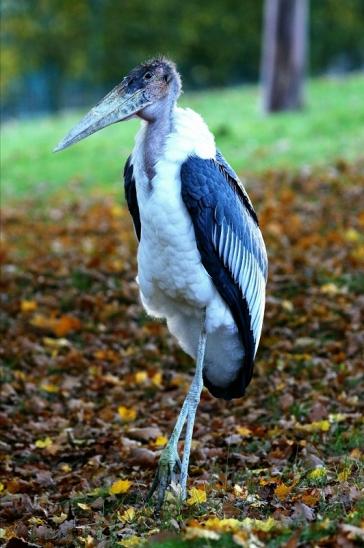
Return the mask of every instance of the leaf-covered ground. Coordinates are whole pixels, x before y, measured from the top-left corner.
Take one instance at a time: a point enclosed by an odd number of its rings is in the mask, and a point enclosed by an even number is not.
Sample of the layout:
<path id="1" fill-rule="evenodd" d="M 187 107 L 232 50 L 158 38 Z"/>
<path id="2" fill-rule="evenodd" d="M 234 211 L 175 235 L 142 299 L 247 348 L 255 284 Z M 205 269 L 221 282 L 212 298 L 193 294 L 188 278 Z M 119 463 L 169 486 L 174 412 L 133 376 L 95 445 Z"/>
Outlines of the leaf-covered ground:
<path id="1" fill-rule="evenodd" d="M 204 391 L 197 416 L 190 470 L 190 499 L 182 507 L 171 492 L 160 517 L 154 515 L 152 505 L 143 503 L 162 447 L 172 428 L 193 372 L 193 362 L 181 352 L 163 324 L 146 317 L 139 303 L 136 282 L 135 244 L 128 213 L 115 202 L 78 200 L 70 204 L 51 203 L 45 211 L 28 202 L 3 212 L 4 226 L 1 326 L 2 395 L 1 412 L 0 538 L 10 546 L 23 546 L 15 537 L 43 546 L 135 546 L 144 539 L 167 546 L 197 545 L 202 546 L 357 546 L 364 538 L 363 468 L 364 224 L 364 167 L 339 163 L 322 173 L 294 175 L 269 173 L 262 179 L 249 181 L 249 191 L 258 211 L 270 258 L 270 268 L 265 325 L 252 382 L 244 399 L 228 402 L 216 400 Z"/>

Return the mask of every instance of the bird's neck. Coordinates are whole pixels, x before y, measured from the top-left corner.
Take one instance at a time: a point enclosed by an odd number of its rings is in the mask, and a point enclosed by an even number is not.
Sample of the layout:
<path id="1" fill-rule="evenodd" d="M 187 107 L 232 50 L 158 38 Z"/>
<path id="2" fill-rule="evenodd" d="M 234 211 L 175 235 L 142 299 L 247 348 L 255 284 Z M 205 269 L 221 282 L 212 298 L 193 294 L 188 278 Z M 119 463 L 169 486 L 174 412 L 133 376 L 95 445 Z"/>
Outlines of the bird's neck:
<path id="1" fill-rule="evenodd" d="M 144 163 L 144 170 L 150 182 L 151 182 L 156 173 L 155 166 L 162 154 L 167 137 L 173 130 L 173 111 L 175 107 L 175 102 L 168 102 L 165 104 L 161 104 L 157 112 L 153 113 L 153 116 L 143 118 L 146 122 L 146 128 L 144 136 L 144 145 L 143 149 Z"/>

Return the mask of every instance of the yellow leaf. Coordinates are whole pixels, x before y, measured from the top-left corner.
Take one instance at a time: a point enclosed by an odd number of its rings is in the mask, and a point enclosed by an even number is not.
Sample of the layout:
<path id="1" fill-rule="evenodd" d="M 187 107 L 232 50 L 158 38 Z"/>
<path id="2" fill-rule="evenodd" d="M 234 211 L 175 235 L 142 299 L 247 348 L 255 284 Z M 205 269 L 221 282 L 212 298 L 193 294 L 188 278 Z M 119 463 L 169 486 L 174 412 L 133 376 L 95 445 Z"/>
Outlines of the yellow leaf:
<path id="1" fill-rule="evenodd" d="M 112 484 L 109 490 L 110 495 L 111 494 L 123 494 L 127 492 L 130 488 L 133 483 L 132 481 L 126 480 L 118 480 Z"/>
<path id="2" fill-rule="evenodd" d="M 120 406 L 119 408 L 118 406 L 118 411 L 119 415 L 123 421 L 127 422 L 135 420 L 137 415 L 137 412 L 135 408 L 128 408 L 124 406 Z"/>
<path id="3" fill-rule="evenodd" d="M 281 501 L 286 499 L 287 497 L 290 493 L 292 489 L 292 487 L 290 487 L 282 483 L 281 483 L 275 488 L 274 493 Z"/>
<path id="4" fill-rule="evenodd" d="M 349 466 L 339 473 L 337 477 L 338 481 L 342 482 L 343 481 L 347 481 L 351 474 L 352 468 L 352 466 Z"/>
<path id="5" fill-rule="evenodd" d="M 155 441 L 154 444 L 158 447 L 160 447 L 165 446 L 168 440 L 169 439 L 165 436 L 158 436 Z"/>
<path id="6" fill-rule="evenodd" d="M 308 478 L 313 480 L 320 479 L 326 477 L 327 472 L 325 467 L 321 466 L 317 467 L 308 473 Z"/>
<path id="7" fill-rule="evenodd" d="M 257 519 L 245 518 L 242 522 L 245 526 L 250 527 L 255 530 L 263 531 L 264 532 L 268 532 L 274 528 L 277 527 L 278 523 L 274 518 L 270 517 L 266 520 L 261 520 Z"/>
<path id="8" fill-rule="evenodd" d="M 44 524 L 44 520 L 38 517 L 34 516 L 33 516 L 27 520 L 30 525 L 42 525 Z"/>
<path id="9" fill-rule="evenodd" d="M 236 497 L 239 497 L 246 498 L 248 494 L 248 491 L 246 487 L 241 487 L 240 485 L 236 484 L 233 486 L 233 490 Z"/>
<path id="10" fill-rule="evenodd" d="M 47 436 L 46 438 L 36 440 L 35 445 L 37 448 L 42 449 L 50 447 L 53 443 L 53 442 L 51 438 Z"/>
<path id="11" fill-rule="evenodd" d="M 21 311 L 24 312 L 30 312 L 34 311 L 37 307 L 37 302 L 30 300 L 22 300 L 21 303 Z"/>
<path id="12" fill-rule="evenodd" d="M 0 483 L 0 494 L 4 489 L 5 487 L 3 483 L 1 481 Z"/>
<path id="13" fill-rule="evenodd" d="M 364 261 L 364 245 L 360 245 L 352 252 L 351 256 L 356 260 L 361 262 Z"/>
<path id="14" fill-rule="evenodd" d="M 329 431 L 331 425 L 330 424 L 329 420 L 323 420 L 319 421 L 315 421 L 309 424 L 304 425 L 300 425 L 300 428 L 308 432 L 317 432 L 321 431 L 325 432 Z"/>
<path id="15" fill-rule="evenodd" d="M 14 375 L 17 380 L 26 381 L 27 377 L 27 376 L 24 372 L 24 371 L 19 370 L 15 370 L 14 373 Z"/>
<path id="16" fill-rule="evenodd" d="M 67 464 L 62 464 L 61 467 L 60 467 L 63 472 L 67 473 L 72 471 L 72 467 L 69 464 L 65 463 Z"/>
<path id="17" fill-rule="evenodd" d="M 77 503 L 77 506 L 83 510 L 90 510 L 90 506 L 84 503 Z"/>
<path id="18" fill-rule="evenodd" d="M 69 347 L 70 345 L 69 341 L 67 339 L 63 338 L 59 338 L 57 339 L 49 337 L 43 337 L 43 344 L 48 347 L 54 349 L 58 349 L 64 347 Z"/>
<path id="19" fill-rule="evenodd" d="M 329 295 L 336 295 L 340 291 L 338 287 L 333 283 L 326 283 L 328 284 L 323 284 L 320 288 L 320 292 Z"/>
<path id="20" fill-rule="evenodd" d="M 84 537 L 78 537 L 79 540 L 84 544 L 85 548 L 92 548 L 95 546 L 93 537 L 90 535 L 88 535 Z"/>
<path id="21" fill-rule="evenodd" d="M 117 544 L 124 547 L 125 548 L 130 548 L 138 546 L 146 541 L 142 538 L 135 535 L 117 542 Z"/>
<path id="22" fill-rule="evenodd" d="M 360 240 L 360 233 L 356 230 L 353 228 L 351 228 L 347 230 L 344 235 L 346 240 L 350 242 L 356 242 Z"/>
<path id="23" fill-rule="evenodd" d="M 67 514 L 66 513 L 62 513 L 58 516 L 54 516 L 50 519 L 57 525 L 59 525 L 64 522 L 67 518 Z"/>
<path id="24" fill-rule="evenodd" d="M 152 382 L 155 386 L 160 387 L 162 386 L 162 376 L 161 372 L 158 372 L 154 374 L 151 380 L 152 380 Z"/>
<path id="25" fill-rule="evenodd" d="M 206 502 L 207 498 L 206 492 L 205 489 L 203 489 L 192 487 L 189 491 L 190 496 L 191 497 L 186 500 L 187 504 L 191 506 L 193 505 L 200 504 Z"/>
<path id="26" fill-rule="evenodd" d="M 42 383 L 40 387 L 41 389 L 42 390 L 48 393 L 55 393 L 59 392 L 59 387 L 51 383 Z"/>
<path id="27" fill-rule="evenodd" d="M 293 311 L 294 307 L 292 302 L 288 300 L 283 300 L 282 302 L 282 306 L 286 311 L 291 312 Z"/>
<path id="28" fill-rule="evenodd" d="M 143 371 L 140 371 L 135 373 L 135 382 L 139 384 L 141 384 L 145 382 L 148 378 L 147 372 Z"/>
<path id="29" fill-rule="evenodd" d="M 205 522 L 205 526 L 210 529 L 221 532 L 231 532 L 233 533 L 239 531 L 243 527 L 243 523 L 237 519 L 233 518 L 227 518 L 223 519 L 215 518 L 210 518 Z"/>
<path id="30" fill-rule="evenodd" d="M 243 426 L 237 426 L 236 429 L 237 433 L 244 437 L 248 437 L 252 435 L 252 432 L 250 428 Z"/>
<path id="31" fill-rule="evenodd" d="M 362 457 L 362 453 L 359 448 L 355 448 L 351 451 L 350 456 L 351 458 L 356 459 L 361 459 Z"/>
<path id="32" fill-rule="evenodd" d="M 121 514 L 119 511 L 117 515 L 119 520 L 124 523 L 130 522 L 134 520 L 135 516 L 135 509 L 131 507 L 129 507 Z"/>
<path id="33" fill-rule="evenodd" d="M 335 423 L 344 421 L 348 418 L 347 414 L 339 413 L 335 413 L 337 414 L 330 414 L 329 417 L 330 422 L 334 422 Z"/>

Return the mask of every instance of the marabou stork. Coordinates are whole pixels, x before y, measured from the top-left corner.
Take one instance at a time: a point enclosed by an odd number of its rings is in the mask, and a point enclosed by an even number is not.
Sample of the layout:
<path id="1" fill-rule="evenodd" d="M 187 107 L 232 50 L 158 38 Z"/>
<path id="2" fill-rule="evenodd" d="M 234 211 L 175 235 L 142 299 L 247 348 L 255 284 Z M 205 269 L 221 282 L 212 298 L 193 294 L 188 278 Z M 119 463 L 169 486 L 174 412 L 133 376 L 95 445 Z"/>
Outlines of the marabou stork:
<path id="1" fill-rule="evenodd" d="M 142 303 L 149 315 L 166 320 L 169 329 L 184 350 L 197 361 L 195 374 L 170 438 L 161 455 L 156 476 L 150 494 L 157 490 L 157 507 L 162 505 L 166 490 L 179 471 L 180 496 L 185 499 L 193 426 L 203 384 L 216 397 L 228 400 L 242 396 L 252 377 L 253 365 L 261 333 L 265 303 L 265 290 L 267 275 L 267 255 L 256 214 L 242 183 L 216 147 L 214 137 L 201 117 L 190 109 L 179 108 L 176 103 L 181 91 L 181 79 L 174 63 L 165 58 L 158 58 L 138 65 L 75 126 L 54 150 L 59 151 L 111 124 L 137 117 L 142 120 L 133 151 L 126 163 L 124 173 L 126 198 L 139 242 L 137 257 L 139 289 Z M 179 458 L 177 445 L 186 422 L 186 430 L 182 463 Z"/>

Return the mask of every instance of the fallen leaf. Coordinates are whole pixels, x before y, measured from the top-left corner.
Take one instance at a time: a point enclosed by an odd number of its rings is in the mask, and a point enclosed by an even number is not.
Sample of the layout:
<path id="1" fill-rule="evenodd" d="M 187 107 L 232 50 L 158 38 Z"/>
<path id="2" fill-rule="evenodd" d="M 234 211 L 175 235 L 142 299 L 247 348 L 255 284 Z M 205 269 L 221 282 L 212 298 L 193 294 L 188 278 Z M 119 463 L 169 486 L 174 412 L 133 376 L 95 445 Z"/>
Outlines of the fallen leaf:
<path id="1" fill-rule="evenodd" d="M 321 466 L 318 467 L 312 470 L 308 473 L 308 478 L 312 480 L 322 479 L 322 478 L 326 477 L 327 473 L 327 471 L 325 467 Z"/>
<path id="2" fill-rule="evenodd" d="M 237 433 L 242 436 L 245 437 L 250 437 L 252 434 L 252 432 L 250 428 L 243 426 L 237 426 L 236 429 Z"/>
<path id="3" fill-rule="evenodd" d="M 152 377 L 152 383 L 159 388 L 162 386 L 162 376 L 161 372 L 156 372 Z"/>
<path id="4" fill-rule="evenodd" d="M 135 382 L 139 384 L 141 384 L 145 382 L 148 378 L 148 376 L 147 372 L 143 371 L 140 371 L 135 373 Z"/>
<path id="5" fill-rule="evenodd" d="M 137 410 L 134 408 L 128 408 L 124 406 L 119 406 L 118 409 L 118 413 L 122 420 L 126 422 L 130 422 L 135 420 L 137 415 Z"/>
<path id="6" fill-rule="evenodd" d="M 243 522 L 237 519 L 233 518 L 228 518 L 220 519 L 216 517 L 207 519 L 204 523 L 205 527 L 219 532 L 229 532 L 233 533 L 238 531 L 243 528 Z"/>
<path id="7" fill-rule="evenodd" d="M 149 449 L 142 447 L 136 447 L 131 449 L 129 456 L 130 464 L 134 465 L 141 466 L 148 468 L 154 468 L 157 458 L 157 453 L 152 451 Z"/>
<path id="8" fill-rule="evenodd" d="M 37 307 L 37 302 L 32 300 L 22 300 L 21 303 L 21 311 L 24 312 L 30 312 L 34 311 Z"/>
<path id="9" fill-rule="evenodd" d="M 58 337 L 63 337 L 68 334 L 81 328 L 81 323 L 79 319 L 75 317 L 68 315 L 64 315 L 58 318 L 52 316 L 48 317 L 41 314 L 36 314 L 29 323 L 38 328 L 47 330 L 52 332 Z"/>
<path id="10" fill-rule="evenodd" d="M 112 494 L 123 494 L 129 491 L 130 487 L 132 486 L 133 482 L 128 480 L 118 480 L 113 483 L 109 489 L 109 493 Z"/>
<path id="11" fill-rule="evenodd" d="M 141 537 L 134 535 L 122 540 L 117 542 L 116 544 L 124 547 L 125 548 L 134 548 L 132 547 L 140 546 L 146 540 Z"/>
<path id="12" fill-rule="evenodd" d="M 292 487 L 290 487 L 282 483 L 278 485 L 277 485 L 274 491 L 274 494 L 282 501 L 286 499 L 290 493 L 292 489 Z"/>
<path id="13" fill-rule="evenodd" d="M 119 511 L 117 515 L 119 520 L 124 523 L 131 522 L 134 520 L 136 513 L 134 508 L 132 507 L 128 507 L 123 513 L 120 512 Z"/>
<path id="14" fill-rule="evenodd" d="M 329 420 L 323 420 L 319 421 L 315 421 L 309 424 L 302 425 L 298 425 L 298 428 L 305 431 L 310 432 L 317 432 L 321 431 L 325 432 L 329 431 L 331 426 Z"/>
<path id="15" fill-rule="evenodd" d="M 162 447 L 165 446 L 168 441 L 168 438 L 165 436 L 158 436 L 155 441 L 154 444 L 154 445 L 158 447 Z"/>
<path id="16" fill-rule="evenodd" d="M 207 501 L 207 497 L 205 489 L 202 489 L 193 487 L 189 490 L 189 495 L 191 496 L 187 499 L 186 503 L 190 506 L 203 503 Z"/>
<path id="17" fill-rule="evenodd" d="M 318 493 L 316 494 L 306 494 L 302 495 L 301 499 L 304 504 L 311 507 L 315 506 L 320 499 L 320 494 Z"/>
<path id="18" fill-rule="evenodd" d="M 351 474 L 352 470 L 352 466 L 350 465 L 348 466 L 346 466 L 337 476 L 338 481 L 340 482 L 347 481 L 349 478 Z"/>
<path id="19" fill-rule="evenodd" d="M 161 431 L 158 427 L 150 426 L 149 427 L 141 428 L 133 428 L 128 430 L 128 435 L 132 438 L 142 441 L 148 441 L 157 439 L 159 436 L 163 436 Z"/>
<path id="20" fill-rule="evenodd" d="M 35 441 L 35 447 L 42 449 L 50 447 L 53 443 L 52 439 L 51 438 L 47 436 L 47 437 L 43 439 L 39 439 Z"/>
<path id="21" fill-rule="evenodd" d="M 268 532 L 273 529 L 277 527 L 279 524 L 274 518 L 270 517 L 269 518 L 265 520 L 246 518 L 242 521 L 243 526 L 245 527 L 249 527 L 255 530 L 263 531 L 264 532 Z"/>
<path id="22" fill-rule="evenodd" d="M 77 503 L 77 506 L 83 510 L 88 511 L 86 510 L 91 510 L 90 506 L 84 503 L 79 503 L 81 502 Z"/>
<path id="23" fill-rule="evenodd" d="M 42 390 L 49 393 L 58 393 L 60 389 L 59 388 L 59 387 L 51 383 L 42 383 L 40 386 L 41 390 Z"/>

